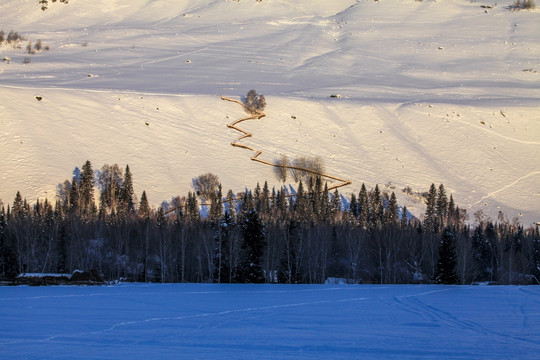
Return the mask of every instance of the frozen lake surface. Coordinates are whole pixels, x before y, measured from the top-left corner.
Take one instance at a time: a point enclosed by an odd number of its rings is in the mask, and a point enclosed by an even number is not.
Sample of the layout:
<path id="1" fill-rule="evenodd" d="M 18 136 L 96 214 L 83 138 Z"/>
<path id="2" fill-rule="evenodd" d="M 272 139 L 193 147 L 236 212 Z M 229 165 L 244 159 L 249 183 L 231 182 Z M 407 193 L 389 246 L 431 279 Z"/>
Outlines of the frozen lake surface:
<path id="1" fill-rule="evenodd" d="M 114 286 L 0 287 L 0 359 L 27 358 L 109 358 L 264 359 L 354 359 L 378 358 L 412 359 L 425 358 L 466 359 L 532 359 L 540 353 L 540 287 L 496 286 L 416 286 L 290 285 L 132 284 L 122 284 Z"/>

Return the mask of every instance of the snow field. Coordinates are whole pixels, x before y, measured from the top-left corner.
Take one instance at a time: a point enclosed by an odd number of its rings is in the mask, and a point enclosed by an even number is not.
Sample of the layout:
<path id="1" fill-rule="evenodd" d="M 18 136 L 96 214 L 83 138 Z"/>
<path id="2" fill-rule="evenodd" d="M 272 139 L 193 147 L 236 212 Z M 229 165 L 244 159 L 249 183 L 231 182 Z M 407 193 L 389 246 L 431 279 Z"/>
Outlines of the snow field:
<path id="1" fill-rule="evenodd" d="M 90 287 L 67 286 L 55 287 L 0 287 L 0 317 L 3 325 L 0 331 L 0 356 L 4 358 L 115 358 L 128 356 L 135 358 L 233 358 L 288 359 L 329 358 L 405 359 L 434 358 L 457 359 L 530 359 L 540 350 L 540 292 L 539 287 L 420 286 L 273 285 L 144 284 L 123 284 L 114 286 Z"/>

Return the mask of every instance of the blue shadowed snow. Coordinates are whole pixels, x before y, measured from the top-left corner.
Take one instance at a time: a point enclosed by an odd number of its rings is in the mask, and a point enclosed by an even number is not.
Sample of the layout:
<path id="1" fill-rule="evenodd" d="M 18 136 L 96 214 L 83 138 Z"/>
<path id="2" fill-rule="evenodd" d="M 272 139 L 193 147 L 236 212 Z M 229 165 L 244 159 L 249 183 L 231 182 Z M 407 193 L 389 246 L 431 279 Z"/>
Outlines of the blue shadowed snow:
<path id="1" fill-rule="evenodd" d="M 387 358 L 406 359 L 433 358 L 456 359 L 532 359 L 540 352 L 540 287 L 434 286 L 276 285 L 141 284 L 124 284 L 114 286 L 92 287 L 65 286 L 55 287 L 0 287 L 0 359 L 27 358 L 129 358 L 330 359 L 376 359 Z"/>

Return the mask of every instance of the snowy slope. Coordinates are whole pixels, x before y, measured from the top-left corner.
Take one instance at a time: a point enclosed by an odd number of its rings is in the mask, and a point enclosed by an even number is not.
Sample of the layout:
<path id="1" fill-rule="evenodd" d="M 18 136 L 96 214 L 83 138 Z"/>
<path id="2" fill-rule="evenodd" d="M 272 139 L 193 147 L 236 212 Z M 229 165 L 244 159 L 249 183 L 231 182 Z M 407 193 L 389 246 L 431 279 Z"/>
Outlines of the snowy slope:
<path id="1" fill-rule="evenodd" d="M 32 55 L 5 45 L 0 50 L 11 62 L 0 63 L 0 199 L 10 203 L 18 189 L 27 199 L 54 197 L 56 184 L 71 176 L 72 169 L 90 159 L 96 169 L 107 163 L 130 164 L 137 194 L 146 190 L 153 205 L 189 191 L 192 178 L 208 171 L 218 175 L 225 189 L 240 191 L 265 180 L 278 187 L 271 168 L 249 161 L 250 151 L 229 146 L 239 134 L 225 125 L 245 115 L 240 105 L 220 100 L 219 94 L 240 99 L 252 87 L 267 97 L 267 117 L 241 126 L 255 135 L 243 142 L 264 151 L 261 157 L 270 161 L 280 156 L 321 156 L 328 173 L 353 181 L 342 193 L 357 192 L 364 181 L 369 188 L 378 183 L 396 191 L 399 200 L 418 216 L 423 206 L 399 191 L 406 186 L 425 192 L 431 183 L 443 183 L 459 204 L 471 213 L 481 209 L 495 219 L 499 210 L 527 225 L 540 219 L 540 56 L 540 11 L 509 11 L 510 1 L 500 1 L 488 12 L 477 3 L 464 0 L 432 1 L 338 1 L 246 0 L 168 1 L 164 0 L 104 1 L 71 0 L 68 4 L 53 3 L 43 12 L 34 1 L 0 1 L 0 29 L 18 31 L 34 43 L 38 38 L 51 49 Z M 23 65 L 25 56 L 32 62 Z"/>
<path id="2" fill-rule="evenodd" d="M 7 359 L 47 358 L 66 359 L 157 358 L 191 359 L 195 358 L 212 359 L 468 359 L 536 359 L 540 346 L 540 288 L 536 286 L 372 286 L 171 284 L 122 284 L 117 286 L 87 287 L 70 286 L 56 287 L 0 287 L 0 357 Z"/>

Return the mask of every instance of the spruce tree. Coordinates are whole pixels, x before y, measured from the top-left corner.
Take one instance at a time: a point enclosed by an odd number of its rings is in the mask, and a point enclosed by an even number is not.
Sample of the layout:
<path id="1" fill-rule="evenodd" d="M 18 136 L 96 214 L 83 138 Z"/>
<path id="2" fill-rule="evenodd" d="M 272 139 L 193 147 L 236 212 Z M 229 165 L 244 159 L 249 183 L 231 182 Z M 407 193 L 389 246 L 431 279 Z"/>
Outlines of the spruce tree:
<path id="1" fill-rule="evenodd" d="M 82 167 L 81 182 L 81 205 L 83 214 L 87 216 L 92 216 L 96 211 L 94 199 L 94 173 L 91 162 L 88 159 Z"/>
<path id="2" fill-rule="evenodd" d="M 259 183 L 258 181 L 255 190 L 253 194 L 254 206 L 256 211 L 260 214 L 262 207 L 262 190 Z"/>
<path id="3" fill-rule="evenodd" d="M 385 221 L 386 225 L 390 226 L 394 226 L 398 225 L 399 216 L 398 211 L 398 206 L 396 197 L 394 192 L 392 192 L 388 202 L 388 205 L 385 214 Z"/>
<path id="4" fill-rule="evenodd" d="M 490 251 L 490 259 L 489 263 L 490 273 L 490 281 L 498 281 L 498 253 L 499 245 L 498 235 L 494 224 L 490 221 L 486 226 L 484 231 L 485 237 L 489 247 Z"/>
<path id="5" fill-rule="evenodd" d="M 0 210 L 0 279 L 12 280 L 15 279 L 18 274 L 16 253 L 14 244 L 12 244 L 8 235 L 8 225 L 7 216 L 3 207 Z M 8 210 L 9 213 L 9 207 Z"/>
<path id="6" fill-rule="evenodd" d="M 265 283 L 264 273 L 262 264 L 264 251 L 266 246 L 266 241 L 264 228 L 256 211 L 252 208 L 243 216 L 242 225 L 243 240 L 241 246 L 239 263 L 237 271 L 237 281 L 243 283 Z"/>
<path id="7" fill-rule="evenodd" d="M 294 218 L 299 222 L 309 222 L 312 218 L 312 208 L 308 196 L 304 190 L 302 180 L 300 180 L 297 190 L 296 199 L 294 210 Z"/>
<path id="8" fill-rule="evenodd" d="M 72 180 L 70 188 L 69 199 L 69 209 L 71 213 L 76 214 L 79 210 L 80 206 L 79 205 L 80 196 L 79 198 L 79 183 L 75 177 Z"/>
<path id="9" fill-rule="evenodd" d="M 320 206 L 321 212 L 320 219 L 325 222 L 327 222 L 329 218 L 330 212 L 329 213 L 330 203 L 330 197 L 327 183 L 325 183 L 324 189 L 321 196 Z"/>
<path id="10" fill-rule="evenodd" d="M 322 195 L 323 189 L 322 184 L 322 180 L 320 176 L 315 176 L 315 183 L 314 188 L 311 194 L 310 194 L 312 206 L 313 214 L 315 221 L 320 221 L 322 216 Z M 313 180 L 313 177 L 309 178 Z"/>
<path id="11" fill-rule="evenodd" d="M 227 210 L 228 210 L 229 215 L 233 220 L 234 222 L 236 215 L 236 211 L 235 196 L 232 190 L 229 189 L 227 193 L 226 199 L 228 206 Z"/>
<path id="12" fill-rule="evenodd" d="M 19 191 L 17 191 L 13 204 L 11 212 L 12 216 L 15 218 L 21 217 L 24 213 L 24 206 L 22 197 Z"/>
<path id="13" fill-rule="evenodd" d="M 489 280 L 490 276 L 491 268 L 491 247 L 489 242 L 484 235 L 484 232 L 481 226 L 477 226 L 474 231 L 471 241 L 471 244 L 475 266 L 474 277 L 474 281 L 484 281 Z"/>
<path id="14" fill-rule="evenodd" d="M 424 228 L 429 231 L 436 232 L 437 230 L 437 215 L 436 211 L 437 201 L 437 191 L 435 185 L 432 183 L 429 190 L 426 201 L 426 208 L 424 220 Z"/>
<path id="15" fill-rule="evenodd" d="M 439 257 L 435 274 L 433 279 L 436 283 L 443 284 L 456 284 L 460 281 L 456 273 L 457 255 L 454 235 L 449 227 L 446 227 L 442 233 L 438 251 Z"/>
<path id="16" fill-rule="evenodd" d="M 134 211 L 134 205 L 133 198 L 134 194 L 133 183 L 132 175 L 130 170 L 129 165 L 126 165 L 124 176 L 124 180 L 121 188 L 120 197 L 121 204 L 126 212 L 130 213 Z"/>
<path id="17" fill-rule="evenodd" d="M 534 235 L 532 246 L 532 259 L 530 272 L 533 277 L 532 284 L 540 285 L 540 235 L 538 231 L 538 224 L 537 226 Z"/>
<path id="18" fill-rule="evenodd" d="M 68 235 L 66 225 L 63 221 L 58 230 L 57 252 L 57 264 L 56 271 L 59 273 L 66 273 L 68 270 Z"/>
<path id="19" fill-rule="evenodd" d="M 138 212 L 139 217 L 144 218 L 148 218 L 150 215 L 150 208 L 146 193 L 144 190 L 141 196 L 139 205 Z"/>
<path id="20" fill-rule="evenodd" d="M 222 191 L 222 187 L 220 183 L 218 186 L 217 192 L 213 193 L 210 194 L 210 212 L 209 217 L 210 221 L 217 223 L 223 214 Z"/>
<path id="21" fill-rule="evenodd" d="M 369 211 L 369 202 L 368 193 L 364 183 L 362 183 L 362 184 L 358 199 L 359 207 L 359 214 L 358 216 L 359 224 L 363 229 L 367 229 L 370 216 Z"/>
<path id="22" fill-rule="evenodd" d="M 372 227 L 378 229 L 382 228 L 383 218 L 383 207 L 381 194 L 377 183 L 369 198 L 369 208 L 370 222 Z"/>
<path id="23" fill-rule="evenodd" d="M 408 223 L 407 211 L 408 211 L 406 206 L 404 206 L 402 210 L 401 218 L 400 223 L 401 228 L 404 229 L 407 227 Z"/>
<path id="24" fill-rule="evenodd" d="M 448 216 L 447 223 L 450 225 L 457 226 L 458 224 L 458 212 L 452 194 L 451 194 L 449 199 L 448 206 Z"/>
<path id="25" fill-rule="evenodd" d="M 444 227 L 447 223 L 448 214 L 448 210 L 449 206 L 445 188 L 443 184 L 440 184 L 437 195 L 436 206 L 436 210 L 437 224 L 439 228 Z"/>
<path id="26" fill-rule="evenodd" d="M 355 194 L 353 193 L 352 192 L 351 197 L 349 209 L 350 216 L 356 219 L 358 218 L 359 211 L 358 206 L 358 202 Z"/>
<path id="27" fill-rule="evenodd" d="M 252 192 L 247 189 L 246 190 L 242 196 L 240 207 L 239 216 L 240 217 L 252 210 L 255 210 L 255 205 L 254 198 Z"/>
<path id="28" fill-rule="evenodd" d="M 299 253 L 299 250 L 301 242 L 301 230 L 298 223 L 293 218 L 289 224 L 283 243 L 283 253 L 278 271 L 278 282 L 283 283 L 294 284 L 303 282 L 303 277 L 301 271 L 301 257 Z"/>
<path id="29" fill-rule="evenodd" d="M 286 195 L 284 189 L 283 189 L 279 191 L 278 190 L 276 197 L 277 197 L 276 202 L 277 209 L 278 213 L 278 216 L 282 219 L 284 219 L 288 217 L 289 212 L 288 212 Z"/>
<path id="30" fill-rule="evenodd" d="M 216 242 L 216 247 L 214 253 L 214 281 L 218 283 L 229 283 L 232 281 L 230 263 L 231 263 L 230 244 L 231 238 L 231 233 L 234 226 L 234 221 L 229 212 L 225 210 L 225 212 L 220 220 L 219 229 L 215 238 Z"/>
<path id="31" fill-rule="evenodd" d="M 331 202 L 330 209 L 332 216 L 332 220 L 336 222 L 339 222 L 342 210 L 342 206 L 341 197 L 337 188 L 336 188 L 332 196 Z"/>
<path id="32" fill-rule="evenodd" d="M 270 212 L 270 193 L 268 183 L 266 180 L 263 186 L 261 202 L 261 214 L 263 214 L 267 216 Z"/>

